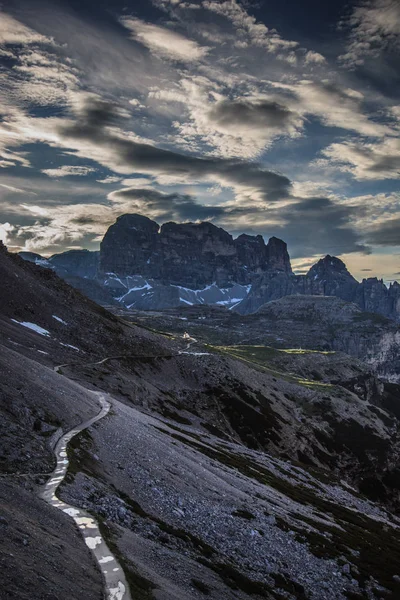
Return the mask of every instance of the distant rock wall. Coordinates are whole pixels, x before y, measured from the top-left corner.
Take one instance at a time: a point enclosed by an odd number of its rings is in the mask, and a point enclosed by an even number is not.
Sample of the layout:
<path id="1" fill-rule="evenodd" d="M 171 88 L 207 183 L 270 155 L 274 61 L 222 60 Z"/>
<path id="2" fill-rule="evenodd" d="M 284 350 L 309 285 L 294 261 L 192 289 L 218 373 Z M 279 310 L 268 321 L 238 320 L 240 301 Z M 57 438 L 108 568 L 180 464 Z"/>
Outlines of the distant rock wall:
<path id="1" fill-rule="evenodd" d="M 132 214 L 119 217 L 114 225 L 109 228 L 101 244 L 99 269 L 101 274 L 113 273 L 119 276 L 141 275 L 146 278 L 161 280 L 162 283 L 183 286 L 193 289 L 198 289 L 215 282 L 218 287 L 225 287 L 237 283 L 244 285 L 251 283 L 255 275 L 259 275 L 266 271 L 280 271 L 292 273 L 286 243 L 273 237 L 266 246 L 262 236 L 241 235 L 236 240 L 227 232 L 209 222 L 176 224 L 172 222 L 166 223 L 160 228 L 157 223 L 141 215 Z"/>
<path id="2" fill-rule="evenodd" d="M 400 285 L 396 282 L 387 287 L 382 280 L 375 278 L 365 279 L 360 283 L 350 274 L 345 265 L 340 259 L 328 255 L 313 266 L 306 275 L 296 275 L 282 271 L 278 273 L 265 272 L 255 280 L 248 295 L 235 309 L 242 314 L 247 314 L 255 312 L 267 302 L 291 295 L 326 296 L 335 296 L 343 300 L 357 304 L 364 311 L 377 313 L 397 321 L 400 320 Z"/>
<path id="3" fill-rule="evenodd" d="M 52 269 L 99 303 L 114 302 L 113 298 L 125 297 L 130 305 L 143 308 L 161 309 L 186 303 L 210 303 L 223 304 L 243 314 L 255 313 L 263 304 L 290 295 L 334 296 L 356 304 L 364 311 L 374 312 L 395 320 L 400 321 L 400 286 L 396 281 L 387 287 L 382 280 L 372 277 L 359 282 L 351 275 L 342 261 L 336 257 L 328 255 L 313 266 L 306 275 L 295 275 L 292 271 L 286 243 L 275 237 L 270 238 L 266 245 L 261 235 L 254 236 L 243 234 L 235 239 L 227 232 L 209 222 L 195 223 L 166 223 L 160 227 L 155 221 L 138 214 L 126 214 L 119 217 L 106 233 L 101 243 L 100 252 L 91 252 L 87 250 L 72 250 L 45 259 L 39 255 L 25 252 L 20 254 L 23 258 Z M 129 287 L 115 285 L 122 279 L 129 283 L 133 277 L 143 278 L 148 284 Z M 186 298 L 171 285 L 195 291 L 198 296 Z M 245 293 L 229 294 L 228 289 L 237 286 L 246 288 Z M 208 286 L 214 286 L 213 294 L 201 295 Z M 92 280 L 95 285 L 89 286 L 87 280 Z M 100 294 L 100 285 L 105 292 Z"/>

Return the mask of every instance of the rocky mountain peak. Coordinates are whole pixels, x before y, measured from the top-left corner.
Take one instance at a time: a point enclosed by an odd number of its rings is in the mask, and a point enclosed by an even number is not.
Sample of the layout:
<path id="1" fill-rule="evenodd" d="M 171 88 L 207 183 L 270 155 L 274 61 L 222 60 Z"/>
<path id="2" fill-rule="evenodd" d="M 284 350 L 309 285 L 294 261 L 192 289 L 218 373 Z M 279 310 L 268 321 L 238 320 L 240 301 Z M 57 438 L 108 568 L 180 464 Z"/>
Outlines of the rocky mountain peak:
<path id="1" fill-rule="evenodd" d="M 259 234 L 254 236 L 247 234 L 243 233 L 236 238 L 235 243 L 238 245 L 243 244 L 264 245 L 265 247 L 265 243 L 263 237 Z"/>
<path id="2" fill-rule="evenodd" d="M 350 274 L 344 262 L 340 259 L 334 256 L 328 255 L 318 261 L 308 272 L 308 276 L 315 279 L 328 279 L 339 276 L 347 278 L 353 281 L 356 281 L 354 277 Z"/>
<path id="3" fill-rule="evenodd" d="M 277 237 L 271 237 L 266 245 L 262 235 L 241 234 L 235 239 L 226 231 L 210 222 L 166 223 L 160 228 L 158 223 L 141 214 L 124 214 L 108 229 L 101 244 L 100 253 L 83 250 L 72 250 L 46 259 L 33 253 L 20 253 L 21 257 L 53 270 L 95 300 L 106 303 L 120 302 L 124 305 L 156 309 L 174 306 L 210 303 L 227 306 L 242 314 L 254 313 L 265 303 L 290 295 L 323 296 L 335 296 L 347 302 L 353 302 L 364 311 L 373 312 L 400 321 L 400 285 L 395 281 L 388 287 L 382 279 L 370 277 L 360 283 L 351 275 L 343 261 L 329 254 L 322 258 L 304 275 L 295 275 L 292 271 L 286 243 Z M 0 243 L 0 253 L 5 251 L 5 245 Z"/>
<path id="4" fill-rule="evenodd" d="M 100 273 L 114 273 L 120 276 L 140 275 L 146 278 L 156 279 L 169 284 L 196 289 L 215 283 L 220 287 L 229 287 L 235 284 L 249 285 L 255 276 L 267 271 L 291 273 L 290 261 L 285 242 L 273 237 L 266 246 L 262 236 L 241 235 L 236 240 L 226 231 L 210 222 L 190 223 L 166 222 L 160 229 L 157 223 L 140 214 L 121 215 L 107 231 L 101 244 L 100 257 Z"/>
<path id="5" fill-rule="evenodd" d="M 115 224 L 110 227 L 118 226 L 118 228 L 124 227 L 129 228 L 133 230 L 146 230 L 159 232 L 160 226 L 156 222 L 145 216 L 137 213 L 132 213 L 130 214 L 124 214 L 118 217 Z"/>
<path id="6" fill-rule="evenodd" d="M 232 244 L 232 237 L 229 233 L 213 224 L 206 221 L 207 222 L 191 223 L 193 222 L 183 223 L 168 222 L 162 225 L 161 230 L 161 236 L 167 240 L 172 237 L 190 238 L 196 240 L 203 240 L 207 238 L 214 241 L 220 241 L 230 245 Z"/>
<path id="7" fill-rule="evenodd" d="M 90 251 L 86 249 L 74 249 L 62 253 L 53 255 L 49 260 L 49 262 L 57 272 L 59 274 L 67 276 L 72 275 L 78 276 L 84 278 L 93 278 L 97 275 L 99 259 L 99 251 Z M 36 259 L 34 262 L 38 262 Z"/>
<path id="8" fill-rule="evenodd" d="M 266 247 L 266 251 L 268 270 L 277 271 L 282 271 L 286 273 L 291 274 L 292 270 L 290 262 L 290 258 L 287 249 L 287 245 L 284 241 L 280 239 L 275 237 L 271 237 L 268 242 Z"/>
<path id="9" fill-rule="evenodd" d="M 154 221 L 142 215 L 136 214 L 125 214 L 120 216 L 114 224 L 109 227 L 100 245 L 100 253 L 99 272 L 104 273 L 112 272 L 122 276 L 127 275 L 141 274 L 145 276 L 150 276 L 150 271 L 148 265 L 151 258 L 158 248 L 159 242 L 159 225 Z"/>
<path id="10" fill-rule="evenodd" d="M 39 254 L 32 252 L 26 251 L 22 251 L 18 253 L 20 257 L 29 262 L 35 262 L 47 260 L 44 257 Z"/>

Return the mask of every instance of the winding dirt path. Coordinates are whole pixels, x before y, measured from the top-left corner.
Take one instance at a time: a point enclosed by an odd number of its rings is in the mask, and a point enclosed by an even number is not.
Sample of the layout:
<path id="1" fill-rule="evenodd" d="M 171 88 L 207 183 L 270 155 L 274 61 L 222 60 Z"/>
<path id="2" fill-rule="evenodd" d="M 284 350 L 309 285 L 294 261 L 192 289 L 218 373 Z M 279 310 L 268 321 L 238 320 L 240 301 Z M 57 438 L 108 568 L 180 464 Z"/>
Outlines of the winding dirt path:
<path id="1" fill-rule="evenodd" d="M 101 408 L 100 412 L 95 416 L 77 426 L 62 436 L 57 443 L 54 450 L 57 462 L 56 466 L 48 481 L 40 491 L 39 496 L 48 503 L 67 514 L 73 519 L 80 529 L 86 544 L 90 548 L 98 563 L 102 572 L 105 583 L 106 595 L 107 600 L 132 600 L 127 582 L 122 568 L 101 535 L 98 523 L 92 515 L 84 510 L 70 505 L 59 499 L 56 494 L 57 489 L 64 479 L 66 475 L 69 463 L 67 456 L 67 444 L 72 438 L 98 421 L 108 414 L 111 405 L 105 398 L 105 393 L 92 391 L 98 398 Z M 188 343 L 185 351 L 179 351 L 178 354 L 191 354 L 200 355 L 209 353 L 194 353 L 189 351 L 190 347 L 198 341 L 187 334 L 186 338 Z M 110 356 L 86 365 L 99 365 L 116 358 L 124 358 L 120 356 Z M 70 366 L 70 364 L 56 365 L 53 369 L 56 373 L 62 373 L 61 368 Z"/>
<path id="2" fill-rule="evenodd" d="M 97 396 L 101 407 L 100 413 L 79 425 L 62 436 L 59 440 L 54 451 L 57 460 L 57 464 L 49 480 L 43 487 L 39 495 L 48 503 L 72 517 L 80 529 L 86 544 L 90 549 L 98 562 L 104 578 L 107 600 L 132 600 L 123 570 L 101 535 L 97 521 L 90 513 L 65 503 L 58 498 L 56 494 L 57 489 L 64 479 L 67 472 L 69 462 L 67 456 L 67 444 L 72 438 L 98 421 L 108 414 L 111 405 L 105 398 L 105 394 L 98 392 L 91 392 Z"/>

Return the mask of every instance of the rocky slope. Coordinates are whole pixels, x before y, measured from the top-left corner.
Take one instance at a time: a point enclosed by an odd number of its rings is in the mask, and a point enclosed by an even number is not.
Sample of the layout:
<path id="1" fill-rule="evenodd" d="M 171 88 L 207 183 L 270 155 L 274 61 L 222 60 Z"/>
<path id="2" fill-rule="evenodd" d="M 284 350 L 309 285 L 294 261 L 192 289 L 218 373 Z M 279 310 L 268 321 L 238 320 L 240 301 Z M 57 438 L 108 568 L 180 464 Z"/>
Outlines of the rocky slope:
<path id="1" fill-rule="evenodd" d="M 328 255 L 311 268 L 306 275 L 293 275 L 286 244 L 273 236 L 266 245 L 262 236 L 241 235 L 234 240 L 230 234 L 210 223 L 166 223 L 160 227 L 156 222 L 142 215 L 127 214 L 121 216 L 107 231 L 101 243 L 100 252 L 73 250 L 46 259 L 32 253 L 21 253 L 22 257 L 54 270 L 62 277 L 96 301 L 105 304 L 118 303 L 129 308 L 152 310 L 169 308 L 181 305 L 210 303 L 225 306 L 243 314 L 255 313 L 264 303 L 290 295 L 332 295 L 357 304 L 363 310 L 378 313 L 395 320 L 400 319 L 400 286 L 396 281 L 388 287 L 378 278 L 365 279 L 360 283 L 350 274 L 341 260 Z"/>
<path id="2" fill-rule="evenodd" d="M 14 503 L 13 486 L 23 486 L 25 495 L 23 515 L 7 546 L 7 570 L 6 588 L 19 598 L 34 588 L 38 598 L 71 590 L 69 597 L 76 597 L 74 573 L 78 584 L 82 565 L 90 575 L 93 598 L 102 596 L 97 584 L 99 576 L 74 528 L 63 527 L 61 544 L 68 549 L 74 543 L 79 550 L 79 563 L 61 564 L 58 572 L 54 562 L 62 553 L 36 563 L 34 572 L 25 568 L 22 538 L 40 554 L 44 542 L 34 526 L 38 508 L 34 483 L 43 480 L 51 464 L 50 438 L 59 428 L 68 429 L 94 411 L 92 389 L 107 391 L 113 407 L 108 416 L 70 443 L 70 470 L 59 494 L 65 501 L 94 513 L 102 525 L 102 532 L 126 571 L 133 597 L 181 600 L 249 598 L 344 600 L 350 598 L 396 598 L 400 592 L 398 570 L 400 558 L 399 522 L 389 510 L 398 506 L 398 473 L 399 423 L 394 400 L 399 388 L 393 385 L 388 392 L 363 363 L 342 355 L 303 351 L 273 358 L 267 349 L 220 346 L 229 329 L 213 325 L 220 345 L 204 346 L 179 336 L 161 335 L 113 316 L 79 294 L 50 271 L 24 261 L 0 249 L 0 308 L 1 354 L 0 403 L 3 446 L 0 487 L 7 513 L 0 525 L 10 530 Z M 305 306 L 297 308 L 298 330 L 305 328 Z M 350 323 L 355 309 L 345 308 L 342 323 Z M 49 534 L 59 525 L 49 520 L 44 525 Z M 265 320 L 276 321 L 278 307 Z M 231 318 L 243 318 L 221 309 Z M 178 320 L 191 330 L 191 322 Z M 63 364 L 58 374 L 52 367 Z"/>
<path id="3" fill-rule="evenodd" d="M 391 320 L 377 314 L 363 311 L 356 305 L 331 296 L 288 296 L 265 304 L 255 314 L 241 315 L 221 307 L 184 307 L 159 312 L 153 311 L 148 313 L 132 310 L 128 311 L 115 308 L 116 313 L 122 314 L 136 322 L 172 333 L 182 334 L 189 329 L 196 338 L 205 343 L 229 346 L 237 345 L 258 346 L 267 346 L 278 350 L 301 349 L 341 352 L 365 362 L 376 375 L 389 382 L 398 382 L 400 378 L 400 330 L 398 325 Z M 295 360 L 295 355 L 291 355 L 291 361 Z"/>

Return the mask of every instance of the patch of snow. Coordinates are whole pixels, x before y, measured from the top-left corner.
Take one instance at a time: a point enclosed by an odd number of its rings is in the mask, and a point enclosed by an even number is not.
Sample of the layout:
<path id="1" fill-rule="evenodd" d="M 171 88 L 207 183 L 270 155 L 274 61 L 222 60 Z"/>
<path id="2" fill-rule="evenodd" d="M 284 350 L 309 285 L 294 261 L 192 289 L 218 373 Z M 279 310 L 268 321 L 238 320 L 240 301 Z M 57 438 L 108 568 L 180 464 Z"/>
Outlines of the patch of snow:
<path id="1" fill-rule="evenodd" d="M 210 355 L 210 353 L 204 352 L 198 352 L 182 351 L 177 352 L 182 355 L 183 354 L 195 356 L 201 356 Z"/>
<path id="2" fill-rule="evenodd" d="M 46 259 L 35 259 L 34 263 L 39 266 L 50 268 L 52 268 L 52 266 L 50 262 Z"/>
<path id="3" fill-rule="evenodd" d="M 12 321 L 40 334 L 41 335 L 46 336 L 50 336 L 50 332 L 47 330 L 33 323 L 29 322 L 22 321 L 22 322 L 15 319 L 11 319 Z"/>
<path id="4" fill-rule="evenodd" d="M 53 318 L 64 325 L 68 326 L 68 323 L 64 321 L 64 320 L 59 317 L 55 315 L 52 315 L 52 319 Z"/>
<path id="5" fill-rule="evenodd" d="M 232 298 L 232 299 L 220 301 L 218 301 L 214 304 L 221 305 L 228 305 L 232 303 L 235 303 L 235 305 L 242 301 L 242 298 Z"/>
<path id="6" fill-rule="evenodd" d="M 130 293 L 135 292 L 146 290 L 150 290 L 154 288 L 147 282 L 149 281 L 145 281 L 145 284 L 141 286 L 137 286 L 127 289 L 129 290 L 120 297 L 115 299 L 119 302 L 123 302 L 125 297 L 127 297 Z"/>
<path id="7" fill-rule="evenodd" d="M 122 281 L 115 273 L 107 273 L 107 275 L 109 278 L 104 281 L 104 285 L 110 287 L 114 281 L 118 282 L 123 288 L 127 288 L 128 286 L 124 283 Z"/>
<path id="8" fill-rule="evenodd" d="M 188 305 L 193 306 L 193 303 L 186 300 L 182 298 L 180 298 L 180 301 L 183 302 Z"/>
<path id="9" fill-rule="evenodd" d="M 243 301 L 241 299 L 240 301 L 233 305 L 229 307 L 229 310 L 231 310 L 235 308 L 237 306 Z"/>
<path id="10" fill-rule="evenodd" d="M 60 342 L 60 345 L 73 349 L 77 351 L 81 351 L 80 350 L 79 348 L 69 344 L 67 344 Z"/>

